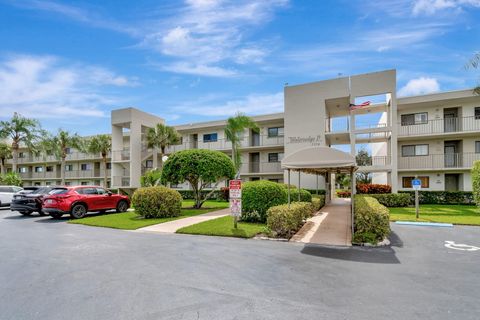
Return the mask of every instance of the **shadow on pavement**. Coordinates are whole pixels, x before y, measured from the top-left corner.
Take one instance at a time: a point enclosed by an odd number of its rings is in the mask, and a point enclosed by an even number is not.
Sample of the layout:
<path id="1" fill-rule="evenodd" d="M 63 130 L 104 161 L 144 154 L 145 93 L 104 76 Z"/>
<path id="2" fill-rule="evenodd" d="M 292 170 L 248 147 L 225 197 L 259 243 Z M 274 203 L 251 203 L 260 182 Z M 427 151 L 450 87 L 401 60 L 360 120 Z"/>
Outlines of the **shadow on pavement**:
<path id="1" fill-rule="evenodd" d="M 380 247 L 359 247 L 355 246 L 351 247 L 330 247 L 311 244 L 307 244 L 301 251 L 302 254 L 332 259 L 360 262 L 382 264 L 399 264 L 400 262 L 397 258 L 394 251 L 390 246 Z"/>
<path id="2" fill-rule="evenodd" d="M 18 213 L 18 215 L 16 215 L 16 214 L 4 217 L 3 219 L 21 220 L 28 219 L 32 219 L 42 217 L 38 215 L 33 215 L 33 214 L 29 216 L 25 216 Z"/>
<path id="3" fill-rule="evenodd" d="M 40 223 L 56 223 L 65 222 L 69 220 L 70 220 L 70 218 L 69 216 L 65 216 L 58 219 L 55 219 L 49 216 L 47 216 L 43 219 L 35 220 L 35 222 Z"/>

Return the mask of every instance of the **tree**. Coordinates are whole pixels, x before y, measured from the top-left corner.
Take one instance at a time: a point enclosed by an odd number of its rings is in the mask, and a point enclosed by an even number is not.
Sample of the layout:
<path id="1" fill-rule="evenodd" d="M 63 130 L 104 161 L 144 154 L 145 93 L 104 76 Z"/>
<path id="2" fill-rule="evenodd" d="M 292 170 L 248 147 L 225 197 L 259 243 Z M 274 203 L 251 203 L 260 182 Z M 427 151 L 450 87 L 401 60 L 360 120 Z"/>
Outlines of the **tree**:
<path id="1" fill-rule="evenodd" d="M 21 178 L 18 173 L 14 172 L 10 172 L 0 176 L 0 184 L 12 186 L 22 186 L 22 182 Z"/>
<path id="2" fill-rule="evenodd" d="M 0 143 L 0 174 L 3 175 L 6 173 L 5 164 L 6 160 L 11 158 L 12 157 L 12 153 L 11 146 L 6 143 L 2 143 L 4 142 Z"/>
<path id="3" fill-rule="evenodd" d="M 163 164 L 163 156 L 167 147 L 180 143 L 180 136 L 175 128 L 159 123 L 153 128 L 149 128 L 146 135 L 147 147 L 153 149 L 153 156 L 154 168 L 157 168 L 158 157 L 160 157 L 160 164 L 159 168 L 162 168 Z M 160 154 L 157 152 L 160 151 Z"/>
<path id="4" fill-rule="evenodd" d="M 472 187 L 473 193 L 474 201 L 480 208 L 480 160 L 474 162 L 471 172 L 472 174 Z"/>
<path id="5" fill-rule="evenodd" d="M 251 129 L 256 132 L 258 132 L 259 128 L 252 118 L 249 117 L 242 113 L 238 113 L 235 117 L 228 118 L 226 128 L 225 126 L 224 132 L 227 139 L 231 141 L 232 145 L 232 159 L 236 172 L 236 176 L 238 177 L 240 173 L 241 163 L 241 149 L 240 151 L 242 135 L 245 129 Z"/>
<path id="6" fill-rule="evenodd" d="M 186 181 L 190 184 L 194 194 L 195 208 L 200 208 L 204 202 L 210 198 L 221 181 L 234 178 L 235 174 L 235 168 L 230 158 L 222 152 L 202 149 L 194 149 L 176 152 L 170 156 L 163 166 L 162 177 L 162 184 L 169 182 L 175 184 L 182 183 Z M 203 192 L 210 184 L 214 184 L 210 192 Z"/>
<path id="7" fill-rule="evenodd" d="M 478 69 L 480 66 L 480 53 L 476 53 L 470 60 L 465 67 L 468 69 L 471 68 Z M 474 93 L 478 95 L 480 95 L 480 85 L 477 85 L 474 89 Z"/>
<path id="8" fill-rule="evenodd" d="M 340 173 L 335 175 L 336 183 L 340 185 L 342 189 L 349 189 L 351 181 L 350 176 L 350 174 Z"/>
<path id="9" fill-rule="evenodd" d="M 97 135 L 85 141 L 84 146 L 80 148 L 86 152 L 92 154 L 101 154 L 103 165 L 104 179 L 104 183 L 103 185 L 106 189 L 108 184 L 107 165 L 108 161 L 107 159 L 110 152 L 111 152 L 112 146 L 111 135 L 102 134 L 101 135 Z"/>
<path id="10" fill-rule="evenodd" d="M 372 158 L 368 151 L 363 148 L 358 151 L 358 152 L 356 156 L 356 161 L 358 166 L 371 166 L 372 164 Z M 371 183 L 372 180 L 371 175 L 369 172 L 357 172 L 356 175 L 357 183 L 367 184 Z"/>
<path id="11" fill-rule="evenodd" d="M 10 121 L 0 121 L 0 138 L 9 138 L 12 142 L 11 141 L 12 157 L 13 158 L 12 165 L 12 171 L 17 173 L 18 159 L 18 154 L 20 146 L 23 142 L 30 150 L 33 150 L 33 146 L 35 142 L 39 139 L 40 125 L 38 121 L 39 120 L 26 118 L 17 113 L 15 113 Z"/>
<path id="12" fill-rule="evenodd" d="M 82 140 L 80 136 L 76 134 L 72 134 L 69 132 L 59 128 L 57 135 L 54 136 L 48 135 L 41 141 L 42 148 L 44 152 L 52 154 L 56 156 L 56 158 L 60 160 L 61 166 L 61 184 L 64 185 L 65 183 L 65 170 L 66 158 L 68 154 L 68 149 L 73 148 L 81 149 Z"/>
<path id="13" fill-rule="evenodd" d="M 156 168 L 154 169 L 148 170 L 142 177 L 141 175 L 141 179 L 140 183 L 142 187 L 151 187 L 160 185 L 162 172 L 160 169 Z"/>

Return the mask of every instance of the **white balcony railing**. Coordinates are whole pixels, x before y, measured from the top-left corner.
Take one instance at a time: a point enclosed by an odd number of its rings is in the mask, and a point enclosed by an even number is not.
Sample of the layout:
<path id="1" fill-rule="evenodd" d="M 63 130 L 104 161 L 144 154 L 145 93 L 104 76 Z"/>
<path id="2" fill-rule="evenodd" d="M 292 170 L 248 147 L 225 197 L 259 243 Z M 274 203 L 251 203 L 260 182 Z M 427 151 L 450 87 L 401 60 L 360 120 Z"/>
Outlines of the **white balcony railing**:
<path id="1" fill-rule="evenodd" d="M 445 133 L 458 132 L 467 132 L 480 131 L 480 118 L 472 116 L 468 117 L 453 118 L 437 119 L 429 120 L 425 123 L 419 124 L 399 124 L 398 136 L 409 136 L 424 135 Z"/>
<path id="2" fill-rule="evenodd" d="M 282 171 L 281 166 L 281 162 L 248 162 L 242 164 L 241 171 L 240 169 L 241 174 L 260 173 L 281 173 Z"/>
<path id="3" fill-rule="evenodd" d="M 399 157 L 398 165 L 398 169 L 446 169 L 453 168 L 470 169 L 472 166 L 474 161 L 480 160 L 480 153 L 452 153 L 450 154 L 432 154 L 424 156 Z"/>

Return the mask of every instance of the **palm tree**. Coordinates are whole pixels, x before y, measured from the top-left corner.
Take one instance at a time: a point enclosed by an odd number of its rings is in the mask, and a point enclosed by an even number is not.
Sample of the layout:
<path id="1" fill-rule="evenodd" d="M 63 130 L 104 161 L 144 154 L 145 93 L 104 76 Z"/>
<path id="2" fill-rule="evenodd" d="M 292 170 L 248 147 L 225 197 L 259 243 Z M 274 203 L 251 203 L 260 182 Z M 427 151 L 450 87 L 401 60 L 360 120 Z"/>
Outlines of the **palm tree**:
<path id="1" fill-rule="evenodd" d="M 232 159 L 236 172 L 237 179 L 240 173 L 241 161 L 241 149 L 240 151 L 242 137 L 241 136 L 245 129 L 250 129 L 256 132 L 260 131 L 258 126 L 251 117 L 249 117 L 242 113 L 238 113 L 235 117 L 228 118 L 226 128 L 225 126 L 224 132 L 227 139 L 231 141 L 232 145 Z"/>
<path id="2" fill-rule="evenodd" d="M 480 52 L 478 52 L 472 57 L 465 67 L 468 69 L 471 68 L 478 69 L 480 66 Z M 474 93 L 478 95 L 480 95 L 480 85 L 477 85 L 474 89 Z"/>
<path id="3" fill-rule="evenodd" d="M 0 144 L 0 174 L 3 175 L 6 173 L 5 167 L 5 163 L 6 159 L 10 159 L 12 155 L 12 153 L 11 146 L 6 143 L 2 142 Z"/>
<path id="4" fill-rule="evenodd" d="M 102 134 L 101 135 L 97 135 L 87 140 L 83 149 L 88 153 L 93 154 L 101 154 L 103 162 L 104 180 L 104 187 L 107 188 L 108 175 L 107 174 L 107 165 L 108 161 L 107 160 L 108 156 L 111 151 L 112 146 L 111 135 Z"/>
<path id="5" fill-rule="evenodd" d="M 42 143 L 45 147 L 45 151 L 49 152 L 56 156 L 61 162 L 61 184 L 64 185 L 65 183 L 65 166 L 68 148 L 75 148 L 80 149 L 81 147 L 82 140 L 80 136 L 76 134 L 72 134 L 62 129 L 59 129 L 57 135 L 53 136 L 48 136 L 44 139 Z"/>
<path id="6" fill-rule="evenodd" d="M 159 123 L 153 128 L 149 128 L 146 135 L 147 147 L 153 149 L 153 158 L 154 168 L 158 167 L 157 166 L 158 158 L 160 158 L 160 163 L 159 168 L 163 168 L 163 156 L 167 147 L 180 143 L 180 136 L 175 128 Z M 160 154 L 157 152 L 160 151 Z"/>
<path id="7" fill-rule="evenodd" d="M 10 121 L 0 121 L 0 138 L 8 138 L 12 141 L 11 145 L 13 162 L 12 163 L 12 171 L 17 173 L 18 159 L 18 155 L 20 144 L 24 144 L 31 150 L 33 150 L 33 145 L 35 141 L 39 139 L 40 125 L 38 121 L 39 120 L 26 118 L 17 113 L 15 113 Z"/>

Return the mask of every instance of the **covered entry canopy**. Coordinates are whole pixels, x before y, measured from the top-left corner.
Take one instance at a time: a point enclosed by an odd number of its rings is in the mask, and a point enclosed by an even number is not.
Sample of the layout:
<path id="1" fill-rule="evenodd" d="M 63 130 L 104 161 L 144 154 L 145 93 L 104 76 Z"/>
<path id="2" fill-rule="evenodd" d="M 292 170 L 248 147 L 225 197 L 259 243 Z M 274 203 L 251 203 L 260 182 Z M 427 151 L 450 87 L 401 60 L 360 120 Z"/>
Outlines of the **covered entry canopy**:
<path id="1" fill-rule="evenodd" d="M 321 174 L 329 172 L 337 172 L 350 173 L 356 169 L 356 160 L 352 155 L 330 147 L 324 146 L 317 147 L 309 147 L 298 151 L 289 155 L 282 160 L 282 168 L 314 174 Z"/>

